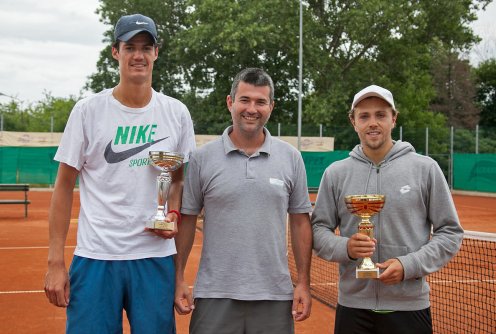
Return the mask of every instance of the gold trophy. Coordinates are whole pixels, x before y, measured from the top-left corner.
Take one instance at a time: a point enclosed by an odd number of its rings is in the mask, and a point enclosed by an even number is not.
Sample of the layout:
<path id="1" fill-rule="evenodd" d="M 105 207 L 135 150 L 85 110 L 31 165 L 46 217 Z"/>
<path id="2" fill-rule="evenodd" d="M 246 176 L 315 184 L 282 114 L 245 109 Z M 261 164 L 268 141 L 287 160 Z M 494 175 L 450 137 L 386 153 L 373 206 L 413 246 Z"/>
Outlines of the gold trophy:
<path id="1" fill-rule="evenodd" d="M 370 222 L 369 218 L 383 209 L 385 202 L 385 195 L 368 194 L 366 195 L 350 195 L 345 197 L 345 202 L 348 209 L 351 213 L 361 218 L 361 221 L 358 226 L 358 232 L 373 238 L 374 225 Z M 356 278 L 379 278 L 379 268 L 375 266 L 370 257 L 365 257 L 356 269 Z"/>
<path id="2" fill-rule="evenodd" d="M 157 212 L 151 220 L 147 222 L 146 227 L 153 229 L 172 231 L 175 229 L 175 223 L 173 222 L 166 221 L 165 205 L 167 201 L 172 180 L 172 179 L 169 173 L 176 170 L 182 166 L 184 157 L 182 154 L 174 152 L 158 151 L 149 151 L 149 159 L 151 164 L 163 170 L 157 178 L 158 204 Z"/>

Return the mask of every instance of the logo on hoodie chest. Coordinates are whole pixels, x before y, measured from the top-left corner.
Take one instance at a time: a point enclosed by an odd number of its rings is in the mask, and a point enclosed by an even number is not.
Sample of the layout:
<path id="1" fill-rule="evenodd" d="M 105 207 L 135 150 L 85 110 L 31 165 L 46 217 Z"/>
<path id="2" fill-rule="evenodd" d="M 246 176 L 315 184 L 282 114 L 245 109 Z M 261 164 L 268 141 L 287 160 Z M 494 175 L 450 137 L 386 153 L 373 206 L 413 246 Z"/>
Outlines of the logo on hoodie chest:
<path id="1" fill-rule="evenodd" d="M 400 193 L 403 194 L 410 192 L 411 188 L 409 185 L 405 185 L 400 188 Z"/>

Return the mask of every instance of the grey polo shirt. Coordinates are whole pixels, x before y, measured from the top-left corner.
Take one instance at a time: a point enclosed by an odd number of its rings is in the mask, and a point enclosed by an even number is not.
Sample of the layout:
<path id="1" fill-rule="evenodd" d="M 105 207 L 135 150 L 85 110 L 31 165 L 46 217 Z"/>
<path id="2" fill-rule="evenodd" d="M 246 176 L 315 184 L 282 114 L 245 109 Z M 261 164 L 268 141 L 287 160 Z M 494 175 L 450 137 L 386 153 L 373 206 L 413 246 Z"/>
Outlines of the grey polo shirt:
<path id="1" fill-rule="evenodd" d="M 290 145 L 272 136 L 265 128 L 266 137 L 264 143 L 258 151 L 250 156 L 239 150 L 234 146 L 228 135 L 233 127 L 228 127 L 220 138 L 201 147 L 191 155 L 186 176 L 181 210 L 183 214 L 197 215 L 204 208 L 204 230 L 202 255 L 194 291 L 194 298 L 226 298 L 242 300 L 292 300 L 293 288 L 287 264 L 286 229 L 287 213 L 306 213 L 311 211 L 304 163 L 300 153 Z"/>

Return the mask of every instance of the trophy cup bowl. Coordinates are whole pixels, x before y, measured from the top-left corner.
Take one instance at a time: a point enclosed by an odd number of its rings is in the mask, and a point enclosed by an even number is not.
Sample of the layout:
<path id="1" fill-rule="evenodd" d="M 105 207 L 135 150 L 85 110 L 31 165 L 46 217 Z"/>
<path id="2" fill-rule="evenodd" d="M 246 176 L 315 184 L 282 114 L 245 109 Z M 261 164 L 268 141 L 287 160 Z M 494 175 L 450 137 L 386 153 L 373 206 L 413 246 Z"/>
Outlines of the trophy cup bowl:
<path id="1" fill-rule="evenodd" d="M 373 238 L 374 225 L 370 222 L 369 218 L 381 211 L 385 203 L 385 195 L 371 194 L 367 194 L 365 195 L 350 195 L 345 197 L 345 202 L 349 212 L 361 218 L 361 220 L 358 226 L 358 232 Z M 356 278 L 379 278 L 379 268 L 375 266 L 370 257 L 365 257 L 356 270 Z"/>
<path id="2" fill-rule="evenodd" d="M 162 170 L 160 174 L 157 178 L 157 186 L 158 204 L 157 211 L 154 217 L 146 223 L 146 227 L 153 229 L 156 229 L 168 231 L 175 231 L 175 223 L 173 222 L 166 221 L 165 205 L 167 201 L 172 180 L 172 179 L 169 173 L 180 168 L 183 163 L 184 155 L 176 152 L 158 151 L 149 151 L 149 158 L 151 165 L 158 167 Z"/>

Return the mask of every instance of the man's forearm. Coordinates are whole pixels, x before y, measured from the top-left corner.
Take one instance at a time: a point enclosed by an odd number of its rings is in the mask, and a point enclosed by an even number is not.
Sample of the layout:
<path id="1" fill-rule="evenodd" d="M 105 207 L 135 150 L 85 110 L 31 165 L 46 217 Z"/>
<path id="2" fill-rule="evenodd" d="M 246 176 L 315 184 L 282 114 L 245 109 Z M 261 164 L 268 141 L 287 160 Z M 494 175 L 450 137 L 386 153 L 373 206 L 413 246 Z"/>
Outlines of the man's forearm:
<path id="1" fill-rule="evenodd" d="M 181 226 L 179 227 L 179 231 L 175 238 L 177 253 L 175 256 L 176 274 L 176 279 L 180 280 L 184 280 L 184 273 L 187 261 L 192 248 L 195 236 L 196 229 L 196 225 L 197 215 L 183 215 Z"/>
<path id="2" fill-rule="evenodd" d="M 183 166 L 177 170 L 171 173 L 172 181 L 169 192 L 167 202 L 167 206 L 168 210 L 175 210 L 180 212 L 183 187 L 184 171 Z"/>
<path id="3" fill-rule="evenodd" d="M 64 263 L 64 249 L 69 227 L 73 200 L 73 193 L 76 177 L 77 179 L 77 171 L 71 167 L 65 165 L 60 167 L 56 182 L 55 189 L 52 196 L 49 213 L 49 241 L 48 264 L 57 264 Z"/>
<path id="4" fill-rule="evenodd" d="M 312 246 L 312 229 L 310 223 L 308 214 L 290 214 L 290 224 L 292 248 L 295 260 L 298 276 L 298 283 L 309 285 L 310 281 L 310 270 Z"/>

